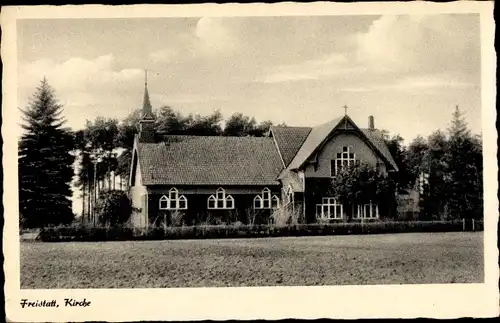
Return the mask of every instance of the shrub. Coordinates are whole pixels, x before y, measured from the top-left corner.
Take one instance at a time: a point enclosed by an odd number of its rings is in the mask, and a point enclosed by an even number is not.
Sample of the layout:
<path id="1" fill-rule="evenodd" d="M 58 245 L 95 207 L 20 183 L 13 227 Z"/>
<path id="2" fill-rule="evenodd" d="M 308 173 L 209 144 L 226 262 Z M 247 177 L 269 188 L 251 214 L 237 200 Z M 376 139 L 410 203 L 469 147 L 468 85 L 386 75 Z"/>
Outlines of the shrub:
<path id="1" fill-rule="evenodd" d="M 115 190 L 111 190 L 102 193 L 99 198 L 96 205 L 96 212 L 98 216 L 99 222 L 104 225 L 113 226 L 122 224 L 128 221 L 132 213 L 132 204 L 130 200 L 124 191 Z"/>
<path id="2" fill-rule="evenodd" d="M 415 232 L 442 232 L 463 231 L 463 221 L 412 221 L 406 222 L 401 221 L 397 222 L 370 222 L 364 223 L 356 222 L 301 224 L 282 226 L 277 226 L 264 224 L 260 225 L 213 225 L 165 227 L 160 225 L 141 230 L 136 230 L 127 226 L 109 226 L 95 227 L 80 225 L 52 227 L 45 228 L 40 232 L 39 239 L 46 242 L 67 241 L 106 241 L 129 240 L 154 240 L 177 239 L 241 238 L 250 237 L 256 238 L 265 237 L 306 236 L 329 235 L 364 234 L 404 233 Z M 479 232 L 484 227 L 482 222 L 477 221 L 474 229 Z M 469 226 L 465 230 L 472 230 Z"/>

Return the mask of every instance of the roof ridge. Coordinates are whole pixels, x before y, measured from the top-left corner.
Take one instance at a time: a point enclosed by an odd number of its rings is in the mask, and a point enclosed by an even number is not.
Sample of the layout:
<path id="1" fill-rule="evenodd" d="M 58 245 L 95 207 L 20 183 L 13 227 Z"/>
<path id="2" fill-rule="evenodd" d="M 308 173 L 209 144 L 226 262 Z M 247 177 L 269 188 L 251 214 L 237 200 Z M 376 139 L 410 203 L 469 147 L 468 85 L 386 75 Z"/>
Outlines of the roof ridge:
<path id="1" fill-rule="evenodd" d="M 159 132 L 156 133 L 160 135 L 160 136 L 167 137 L 182 137 L 203 138 L 231 138 L 231 139 L 235 138 L 239 138 L 244 139 L 244 138 L 253 139 L 266 139 L 266 140 L 270 139 L 270 137 L 264 136 L 233 136 L 213 135 L 196 135 L 176 134 L 167 134 Z"/>

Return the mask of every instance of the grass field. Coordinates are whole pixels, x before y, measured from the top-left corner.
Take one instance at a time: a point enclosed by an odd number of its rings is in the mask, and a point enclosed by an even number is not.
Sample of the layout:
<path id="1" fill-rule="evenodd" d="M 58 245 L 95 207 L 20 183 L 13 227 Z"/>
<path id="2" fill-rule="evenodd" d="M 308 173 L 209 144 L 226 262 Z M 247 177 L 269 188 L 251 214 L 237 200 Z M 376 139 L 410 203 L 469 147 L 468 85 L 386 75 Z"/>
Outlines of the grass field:
<path id="1" fill-rule="evenodd" d="M 147 288 L 180 287 L 269 286 L 373 284 L 448 283 L 483 283 L 483 234 L 479 232 L 460 232 L 456 233 L 417 233 L 382 235 L 302 237 L 250 239 L 158 241 L 48 243 L 21 243 L 21 288 Z"/>

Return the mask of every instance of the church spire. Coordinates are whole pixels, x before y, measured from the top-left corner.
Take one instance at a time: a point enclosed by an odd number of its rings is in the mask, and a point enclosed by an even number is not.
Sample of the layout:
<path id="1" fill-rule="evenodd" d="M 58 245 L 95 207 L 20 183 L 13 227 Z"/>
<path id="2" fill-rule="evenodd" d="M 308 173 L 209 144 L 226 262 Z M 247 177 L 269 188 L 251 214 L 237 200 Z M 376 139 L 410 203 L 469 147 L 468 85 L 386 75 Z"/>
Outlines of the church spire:
<path id="1" fill-rule="evenodd" d="M 152 107 L 149 96 L 147 85 L 147 70 L 145 70 L 145 86 L 143 104 L 141 114 L 141 118 L 139 121 L 139 132 L 138 136 L 139 138 L 139 142 L 150 142 L 150 143 L 155 141 L 155 134 L 154 125 L 155 119 L 154 115 L 152 111 Z"/>
<path id="2" fill-rule="evenodd" d="M 145 86 L 143 103 L 142 110 L 142 119 L 146 119 L 150 120 L 154 119 L 154 116 L 152 112 L 152 107 L 149 96 L 147 85 L 147 68 L 145 71 Z"/>

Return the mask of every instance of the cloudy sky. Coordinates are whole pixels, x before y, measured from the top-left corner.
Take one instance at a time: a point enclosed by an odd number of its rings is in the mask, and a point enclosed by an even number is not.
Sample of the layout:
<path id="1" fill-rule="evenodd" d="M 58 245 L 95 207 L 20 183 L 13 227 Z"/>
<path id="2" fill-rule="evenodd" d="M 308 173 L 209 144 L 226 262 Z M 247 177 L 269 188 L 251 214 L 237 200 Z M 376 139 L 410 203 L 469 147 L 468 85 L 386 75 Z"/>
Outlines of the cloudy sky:
<path id="1" fill-rule="evenodd" d="M 266 120 L 300 126 L 313 126 L 343 113 L 342 105 L 349 105 L 349 115 L 362 127 L 366 127 L 368 115 L 375 115 L 376 126 L 403 136 L 408 142 L 418 134 L 426 135 L 439 128 L 446 128 L 455 104 L 463 109 L 470 127 L 480 130 L 480 61 L 479 16 L 474 14 L 439 15 L 422 16 L 347 16 L 180 18 L 17 20 L 19 104 L 25 106 L 38 83 L 45 76 L 56 91 L 57 97 L 64 106 L 68 125 L 80 129 L 86 120 L 100 116 L 121 118 L 142 105 L 144 68 L 149 70 L 149 89 L 153 106 L 169 105 L 185 113 L 211 114 L 217 108 L 226 116 L 238 111 L 255 117 L 259 121 Z"/>

